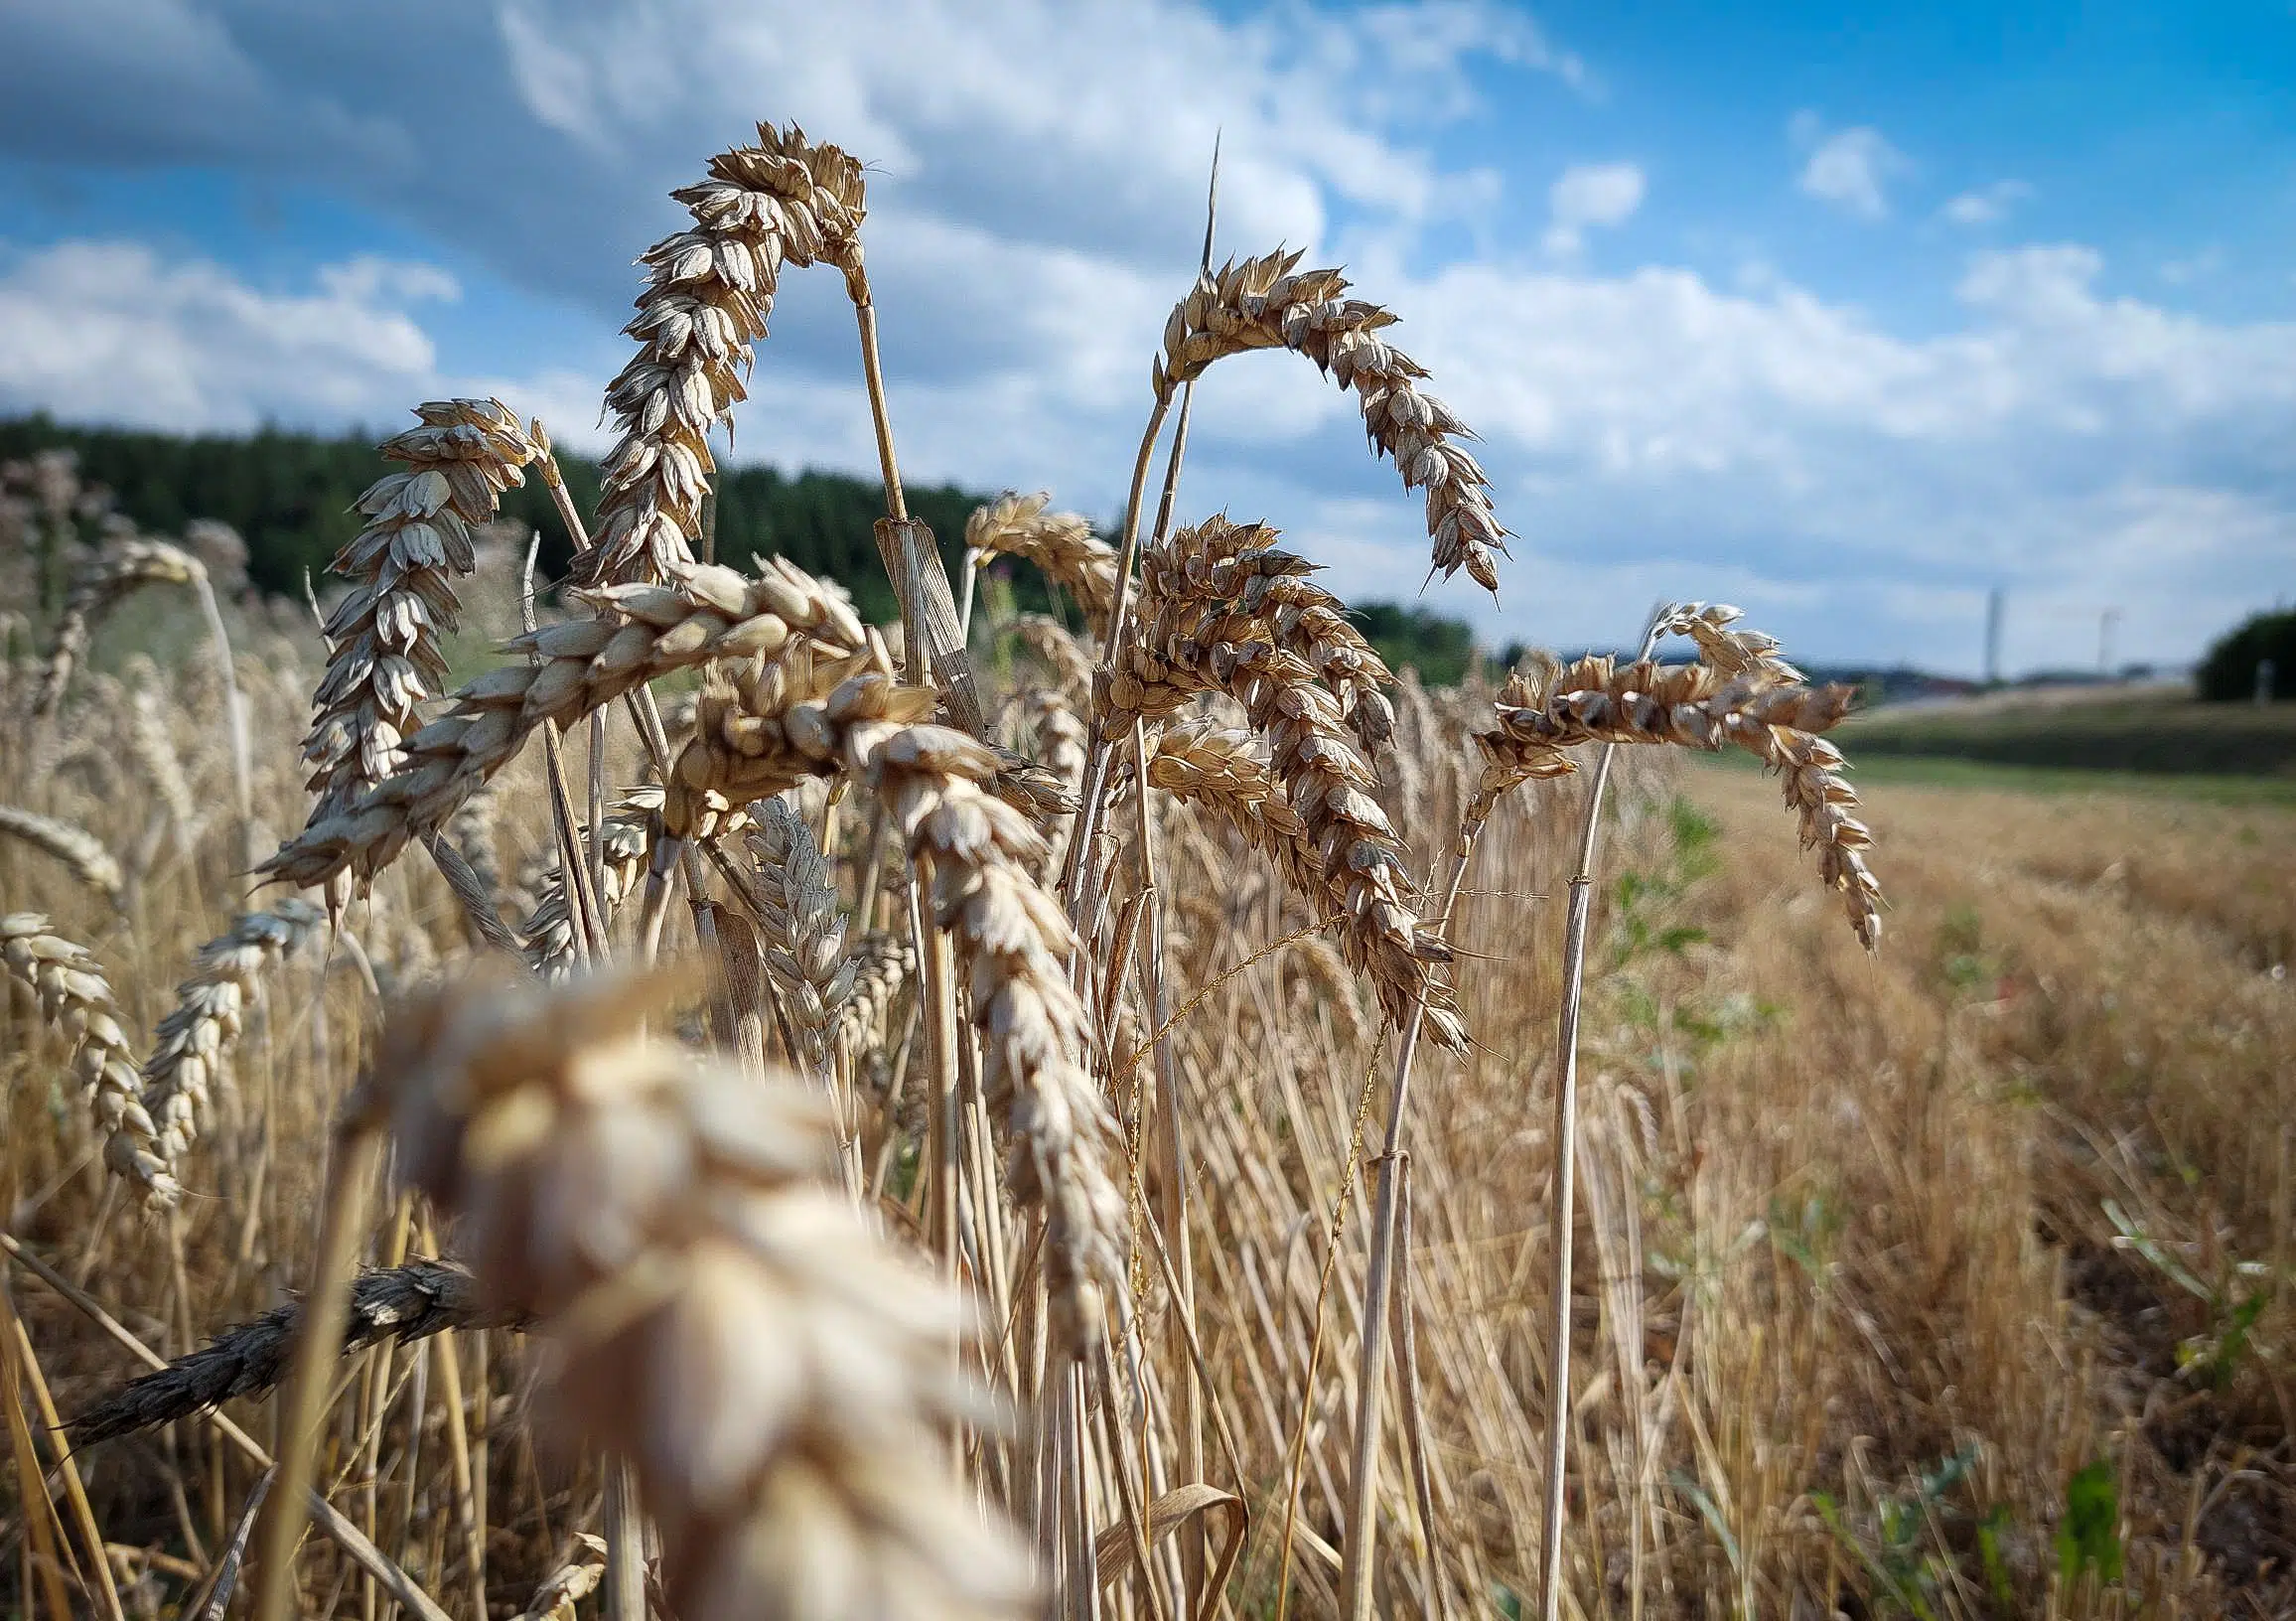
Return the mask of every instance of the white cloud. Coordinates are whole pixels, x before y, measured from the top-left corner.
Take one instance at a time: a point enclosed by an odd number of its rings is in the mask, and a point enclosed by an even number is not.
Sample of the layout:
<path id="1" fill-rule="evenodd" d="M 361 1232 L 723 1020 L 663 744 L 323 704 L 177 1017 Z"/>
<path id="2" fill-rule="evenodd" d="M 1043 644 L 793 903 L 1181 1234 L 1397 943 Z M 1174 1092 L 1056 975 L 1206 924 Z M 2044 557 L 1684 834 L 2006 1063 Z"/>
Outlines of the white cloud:
<path id="1" fill-rule="evenodd" d="M 2033 196 L 2032 186 L 2016 179 L 2005 179 L 1957 195 L 1949 200 L 1940 211 L 1942 217 L 1952 223 L 1966 227 L 1976 227 L 1999 222 L 2007 218 L 2015 206 Z"/>
<path id="2" fill-rule="evenodd" d="M 1827 133 L 1813 112 L 1797 113 L 1789 130 L 1796 142 L 1809 150 L 1796 182 L 1802 193 L 1863 220 L 1878 221 L 1889 215 L 1888 185 L 1913 171 L 1911 161 L 1872 126 L 1857 126 Z"/>
<path id="3" fill-rule="evenodd" d="M 1462 584 L 1432 589 L 1430 606 L 1475 616 L 1491 640 L 1604 641 L 1627 635 L 1653 595 L 1735 598 L 1810 658 L 1905 657 L 1975 667 L 1985 587 L 2011 586 L 2014 663 L 2073 662 L 2093 650 L 2094 611 L 2120 605 L 2128 658 L 2183 658 L 2256 596 L 2296 585 L 2296 326 L 2209 322 L 2110 292 L 2099 254 L 2072 243 L 1972 256 L 1942 330 L 1914 339 L 1764 260 L 1729 282 L 1661 263 L 1595 275 L 1570 250 L 1633 216 L 1648 188 L 1634 164 L 1574 168 L 1549 189 L 1546 239 L 1513 256 L 1456 246 L 1508 181 L 1433 154 L 1446 122 L 1470 114 L 1494 65 L 1560 96 L 1592 75 L 1508 6 L 1468 4 L 1314 11 L 1302 0 L 1239 21 L 1184 1 L 860 1 L 845 10 L 651 0 L 641 10 L 539 0 L 403 0 L 389 16 L 353 8 L 307 28 L 279 0 L 86 0 L 168 19 L 187 62 L 230 87 L 213 94 L 119 29 L 32 31 L 47 56 L 0 67 L 0 146 L 64 143 L 105 162 L 179 163 L 183 151 L 305 183 L 426 229 L 450 257 L 618 326 L 635 283 L 629 255 L 681 219 L 663 195 L 766 110 L 871 159 L 868 236 L 904 466 L 921 479 L 1050 488 L 1101 517 L 1121 502 L 1161 321 L 1193 272 L 1213 132 L 1224 131 L 1220 250 L 1303 244 L 1404 318 L 1390 335 L 1434 370 L 1434 386 L 1476 426 L 1517 548 L 1500 612 Z M 195 427 L 396 421 L 405 404 L 445 391 L 495 391 L 590 449 L 600 384 L 568 368 L 473 378 L 425 325 L 451 284 L 428 266 L 350 261 L 283 288 L 124 242 L 74 242 L 0 258 L 0 407 Z M 1410 597 L 1426 569 L 1418 506 L 1368 457 L 1348 396 L 1288 356 L 1224 361 L 1199 392 L 1184 505 L 1282 522 L 1346 595 Z M 871 468 L 849 312 L 833 275 L 788 276 L 738 428 L 743 458 Z M 1852 214 L 1883 218 L 1908 162 L 1872 128 L 1833 129 L 1796 119 L 1802 190 Z M 405 36 L 432 41 L 425 74 L 382 77 L 370 65 Z M 107 110 L 106 50 L 129 62 L 138 104 Z M 1963 195 L 2008 209 L 2011 181 Z"/>
<path id="4" fill-rule="evenodd" d="M 1620 162 L 1570 167 L 1549 188 L 1550 224 L 1542 240 L 1548 254 L 1567 258 L 1582 251 L 1587 226 L 1616 226 L 1632 217 L 1644 201 L 1647 185 L 1645 173 L 1637 164 Z"/>
<path id="5" fill-rule="evenodd" d="M 454 294 L 455 283 L 430 267 L 359 259 L 327 269 L 312 292 L 265 292 L 207 261 L 166 263 L 147 245 L 130 241 L 65 241 L 18 257 L 0 273 L 0 403 L 12 409 L 42 408 L 62 416 L 182 429 L 247 429 L 269 419 L 338 423 L 388 403 L 393 413 L 437 373 L 436 350 L 406 304 Z"/>

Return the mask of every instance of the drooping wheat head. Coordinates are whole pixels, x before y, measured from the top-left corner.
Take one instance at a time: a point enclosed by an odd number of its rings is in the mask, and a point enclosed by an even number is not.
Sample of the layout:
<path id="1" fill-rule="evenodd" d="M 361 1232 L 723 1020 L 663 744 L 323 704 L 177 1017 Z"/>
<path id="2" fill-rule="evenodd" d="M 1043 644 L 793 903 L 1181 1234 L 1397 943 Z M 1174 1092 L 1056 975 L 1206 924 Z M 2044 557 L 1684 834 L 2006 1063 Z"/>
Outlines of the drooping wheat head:
<path id="1" fill-rule="evenodd" d="M 1461 442 L 1474 435 L 1440 400 L 1420 386 L 1428 371 L 1379 335 L 1398 318 L 1379 306 L 1344 296 L 1350 284 L 1337 269 L 1298 271 L 1300 252 L 1279 252 L 1206 273 L 1170 315 L 1152 381 L 1159 398 L 1200 375 L 1220 359 L 1253 350 L 1286 349 L 1306 356 L 1341 386 L 1355 390 L 1368 439 L 1379 453 L 1392 457 L 1406 490 L 1424 490 L 1434 568 L 1449 578 L 1462 567 L 1485 589 L 1497 592 L 1496 551 L 1505 552 L 1505 535 L 1491 505 L 1488 476 Z"/>
<path id="2" fill-rule="evenodd" d="M 365 880 L 393 860 L 409 838 L 433 832 L 486 780 L 501 770 L 546 720 L 566 725 L 652 678 L 717 660 L 815 646 L 848 657 L 863 644 L 863 630 L 844 598 L 778 558 L 764 560 L 755 579 L 723 567 L 695 564 L 672 586 L 617 585 L 585 594 L 595 614 L 542 628 L 505 644 L 512 655 L 527 655 L 465 683 L 449 712 L 407 740 L 404 765 L 341 813 L 306 827 L 263 864 L 265 874 L 300 887 L 316 887 L 347 870 Z"/>
<path id="3" fill-rule="evenodd" d="M 1048 511 L 1051 499 L 1047 491 L 1025 496 L 1009 493 L 971 513 L 966 525 L 966 546 L 981 559 L 999 555 L 1019 556 L 1035 564 L 1046 577 L 1072 594 L 1095 634 L 1103 634 L 1114 602 L 1117 566 L 1116 551 L 1094 533 L 1089 520 L 1074 513 Z"/>
<path id="4" fill-rule="evenodd" d="M 118 861 L 100 839 L 75 823 L 11 806 L 0 805 L 0 836 L 12 837 L 46 853 L 65 866 L 80 883 L 103 894 L 115 906 L 121 902 L 125 881 Z"/>
<path id="5" fill-rule="evenodd" d="M 876 639 L 866 666 L 823 693 L 822 671 L 808 660 L 760 659 L 717 674 L 705 688 L 696 735 L 677 760 L 663 813 L 670 836 L 709 836 L 720 808 L 781 792 L 807 777 L 843 772 L 875 795 L 906 843 L 937 922 L 951 934 L 959 972 L 969 984 L 985 1094 L 1010 1125 L 1007 1187 L 1023 1208 L 1042 1208 L 1047 1221 L 1046 1279 L 1057 1343 L 1081 1356 L 1102 1329 L 1102 1288 L 1120 1280 L 1124 1204 L 1108 1169 L 1115 1161 L 1113 1122 L 1085 1063 L 1090 1027 L 1066 968 L 1076 944 L 1062 908 L 1037 878 L 1048 852 L 1037 827 L 996 793 L 1001 761 L 990 747 L 952 728 L 928 723 L 934 694 L 895 682 L 888 651 Z"/>
<path id="6" fill-rule="evenodd" d="M 103 1134 L 106 1166 L 134 1184 L 147 1202 L 163 1206 L 175 1202 L 182 1190 L 155 1144 L 156 1129 L 142 1101 L 140 1078 L 108 979 L 91 952 L 55 933 L 47 918 L 35 913 L 19 913 L 0 917 L 0 956 L 10 972 L 35 992 L 45 1021 L 72 1043 L 72 1065 L 83 1088 L 94 1126 Z"/>
<path id="7" fill-rule="evenodd" d="M 1420 919 L 1405 845 L 1370 792 L 1377 781 L 1324 672 L 1302 656 L 1326 645 L 1304 622 L 1286 622 L 1261 581 L 1294 577 L 1309 566 L 1265 546 L 1260 528 L 1246 530 L 1219 519 L 1176 534 L 1143 556 L 1139 633 L 1106 687 L 1107 716 L 1117 726 L 1131 715 L 1170 716 L 1200 693 L 1222 692 L 1243 705 L 1316 854 L 1316 886 L 1303 897 L 1319 914 L 1344 918 L 1343 950 L 1352 965 L 1368 975 L 1390 1020 L 1406 1028 L 1424 997 L 1427 1027 L 1443 1045 L 1458 1047 L 1465 1039 L 1440 969 L 1452 958 L 1448 945 Z M 1365 700 L 1358 656 L 1346 649 L 1336 676 L 1360 705 Z"/>
<path id="8" fill-rule="evenodd" d="M 1828 888 L 1840 894 L 1851 926 L 1870 951 L 1878 943 L 1880 887 L 1863 858 L 1872 841 L 1869 829 L 1851 813 L 1859 800 L 1842 775 L 1842 755 L 1820 736 L 1847 715 L 1854 689 L 1842 684 L 1813 687 L 1775 679 L 1763 669 L 1726 678 L 1714 663 L 1667 665 L 1587 658 L 1563 669 L 1544 668 L 1512 677 L 1495 705 L 1495 729 L 1476 738 L 1487 762 L 1482 801 L 1531 777 L 1560 775 L 1574 769 L 1560 751 L 1588 742 L 1655 743 L 1711 752 L 1734 746 L 1754 754 L 1782 774 L 1788 805 L 1797 812 L 1803 844 L 1821 853 L 1820 876 Z"/>
<path id="9" fill-rule="evenodd" d="M 866 210 L 860 165 L 835 146 L 810 144 L 794 125 L 786 130 L 760 123 L 757 145 L 737 147 L 712 158 L 707 179 L 671 194 L 692 214 L 694 224 L 655 243 L 641 257 L 648 278 L 627 332 L 642 347 L 607 389 L 607 406 L 620 424 L 620 438 L 604 462 L 594 546 L 581 563 L 592 582 L 662 581 L 683 572 L 701 527 L 701 502 L 714 467 L 707 434 L 747 393 L 741 379 L 767 327 L 783 266 L 828 262 L 847 272 L 849 286 L 862 274 L 858 229 Z"/>
<path id="10" fill-rule="evenodd" d="M 189 585 L 206 579 L 204 564 L 182 548 L 162 540 L 137 538 L 110 541 L 78 570 L 55 632 L 55 640 L 34 705 L 33 719 L 46 720 L 57 712 L 77 663 L 84 657 L 96 624 L 130 594 L 144 585 L 158 583 Z"/>
<path id="11" fill-rule="evenodd" d="M 461 605 L 452 582 L 475 566 L 473 529 L 496 518 L 501 492 L 523 482 L 521 471 L 539 452 L 514 414 L 498 400 L 450 399 L 415 406 L 421 424 L 382 442 L 380 454 L 407 467 L 375 481 L 356 503 L 365 524 L 332 561 L 331 570 L 356 582 L 330 613 L 324 627 L 331 657 L 314 698 L 314 716 L 303 746 L 309 788 L 318 796 L 308 821 L 320 822 L 346 811 L 359 795 L 399 768 L 403 740 L 416 729 L 419 705 L 436 694 L 448 670 L 438 636 L 457 627 Z"/>
<path id="12" fill-rule="evenodd" d="M 175 1168 L 198 1136 L 214 1083 L 224 1074 L 242 1031 L 246 1008 L 257 998 L 265 972 L 316 936 L 326 922 L 326 913 L 308 902 L 288 897 L 267 909 L 240 915 L 226 932 L 202 947 L 191 974 L 178 987 L 176 1006 L 159 1024 L 155 1049 L 144 1065 L 143 1105 L 156 1129 L 155 1152 Z"/>

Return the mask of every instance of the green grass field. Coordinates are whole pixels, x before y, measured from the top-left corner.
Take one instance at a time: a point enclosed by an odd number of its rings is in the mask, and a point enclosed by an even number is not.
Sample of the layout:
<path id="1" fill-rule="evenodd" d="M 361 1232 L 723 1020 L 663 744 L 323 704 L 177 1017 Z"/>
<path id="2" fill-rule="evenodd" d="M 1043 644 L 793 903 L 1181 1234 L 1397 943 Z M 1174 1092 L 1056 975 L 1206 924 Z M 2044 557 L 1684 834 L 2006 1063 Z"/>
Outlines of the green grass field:
<path id="1" fill-rule="evenodd" d="M 1937 787 L 2067 796 L 2107 795 L 2196 801 L 2228 806 L 2264 806 L 2296 809 L 2296 775 L 2242 775 L 2190 772 L 2151 772 L 2019 766 L 1941 756 L 1896 755 L 1864 750 L 1861 739 L 1848 741 L 1853 783 L 1860 788 L 1879 786 Z M 1762 768 L 1751 756 L 1735 753 L 1698 759 L 1699 768 L 1754 772 Z"/>
<path id="2" fill-rule="evenodd" d="M 1891 758 L 1928 773 L 1953 761 L 2084 777 L 2107 772 L 2140 777 L 2207 777 L 2248 783 L 2263 791 L 2275 779 L 2296 793 L 2296 705 L 2202 704 L 2176 688 L 2108 693 L 2066 692 L 2004 693 L 1949 706 L 1879 710 L 1851 721 L 1838 736 L 1844 751 L 1869 769 Z"/>

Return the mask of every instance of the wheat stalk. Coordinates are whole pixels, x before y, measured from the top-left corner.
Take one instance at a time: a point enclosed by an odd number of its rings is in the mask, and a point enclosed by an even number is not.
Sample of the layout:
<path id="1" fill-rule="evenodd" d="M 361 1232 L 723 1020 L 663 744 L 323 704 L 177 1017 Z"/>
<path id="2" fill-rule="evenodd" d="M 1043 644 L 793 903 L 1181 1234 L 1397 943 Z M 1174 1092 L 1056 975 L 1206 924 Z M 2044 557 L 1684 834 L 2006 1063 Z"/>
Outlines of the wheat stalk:
<path id="1" fill-rule="evenodd" d="M 421 425 L 382 442 L 380 454 L 407 466 L 374 482 L 356 503 L 366 523 L 331 562 L 332 571 L 357 581 L 324 622 L 331 657 L 314 698 L 315 714 L 302 748 L 309 788 L 319 796 L 308 819 L 313 824 L 341 813 L 367 788 L 398 769 L 403 740 L 416 729 L 419 707 L 444 681 L 447 669 L 438 632 L 456 628 L 461 607 L 452 581 L 476 566 L 472 529 L 496 518 L 501 491 L 523 483 L 520 470 L 540 453 L 514 414 L 498 400 L 451 399 L 415 406 Z"/>
<path id="2" fill-rule="evenodd" d="M 757 918 L 765 959 L 780 991 L 789 1020 L 803 1044 L 805 1061 L 818 1069 L 828 1058 L 841 1009 L 852 993 L 856 969 L 845 950 L 845 924 L 836 907 L 837 891 L 831 865 L 818 848 L 802 816 L 785 800 L 778 798 L 760 801 L 746 844 L 754 862 L 751 892 L 758 905 Z"/>
<path id="3" fill-rule="evenodd" d="M 116 907 L 122 899 L 124 880 L 119 863 L 99 839 L 77 824 L 13 806 L 0 805 L 0 834 L 18 839 L 46 853 L 65 865 L 80 883 L 104 894 Z"/>
<path id="4" fill-rule="evenodd" d="M 603 839 L 602 887 L 598 896 L 604 922 L 610 925 L 648 867 L 663 794 L 659 787 L 643 787 L 626 794 L 614 813 L 604 820 L 600 834 L 583 831 L 583 847 L 587 853 L 594 837 Z M 562 862 L 550 859 L 533 905 L 518 929 L 529 966 L 546 979 L 561 979 L 573 972 L 580 962 Z"/>
<path id="5" fill-rule="evenodd" d="M 757 1615 L 988 1617 L 1022 1614 L 1032 1585 L 1020 1550 L 939 1471 L 918 1469 L 946 1423 L 984 1415 L 947 1366 L 946 1348 L 966 1320 L 956 1300 L 890 1251 L 821 1180 L 831 1149 L 821 1100 L 784 1078 L 763 1085 L 736 1067 L 698 1061 L 634 1033 L 665 991 L 655 978 L 444 988 L 401 1009 L 387 1022 L 366 1102 L 388 1116 L 406 1178 L 461 1218 L 460 1241 L 484 1295 L 500 1308 L 533 1315 L 561 1351 L 550 1402 L 577 1433 L 633 1462 L 661 1536 L 667 1601 L 687 1621 Z"/>
<path id="6" fill-rule="evenodd" d="M 707 434 L 747 394 L 741 379 L 766 329 L 783 264 L 834 263 L 853 280 L 862 272 L 857 230 L 866 209 L 860 165 L 834 146 L 808 144 L 800 130 L 760 123 L 757 143 L 714 156 L 706 180 L 670 194 L 690 211 L 695 224 L 654 243 L 642 257 L 648 279 L 627 331 L 642 347 L 608 387 L 606 405 L 620 423 L 620 439 L 604 461 L 594 545 L 581 562 L 592 581 L 659 580 L 679 575 L 693 562 L 689 541 L 701 532 L 701 503 L 714 467 Z"/>
<path id="7" fill-rule="evenodd" d="M 709 836 L 724 807 L 781 792 L 811 776 L 844 772 L 876 794 L 904 838 L 938 922 L 953 937 L 958 970 L 969 979 L 984 1091 L 1012 1126 L 1007 1186 L 1024 1208 L 1043 1207 L 1048 1222 L 1046 1280 L 1057 1342 L 1077 1355 L 1086 1354 L 1101 1330 L 1103 1285 L 1120 1280 L 1119 1246 L 1125 1208 L 1108 1169 L 1115 1159 L 1113 1123 L 1083 1061 L 1090 1027 L 1065 968 L 1076 943 L 1060 908 L 1034 876 L 1049 853 L 1041 834 L 994 791 L 1001 762 L 988 746 L 954 729 L 923 722 L 934 705 L 932 692 L 894 683 L 889 653 L 875 638 L 867 667 L 823 691 L 833 673 L 805 659 L 761 659 L 716 676 L 705 689 L 696 736 L 678 758 L 663 812 L 671 837 Z"/>
<path id="8" fill-rule="evenodd" d="M 307 902 L 289 897 L 264 910 L 240 915 L 226 932 L 206 944 L 199 952 L 192 973 L 178 986 L 176 1006 L 159 1024 L 155 1049 L 145 1064 L 143 1105 L 156 1129 L 155 1151 L 172 1167 L 196 1139 L 214 1081 L 223 1072 L 240 1035 L 246 1006 L 255 998 L 264 969 L 299 949 L 325 922 L 325 913 Z"/>
<path id="9" fill-rule="evenodd" d="M 33 912 L 0 916 L 0 958 L 11 972 L 36 993 L 45 1021 L 72 1041 L 72 1069 L 81 1082 L 95 1126 L 104 1136 L 105 1162 L 110 1169 L 135 1183 L 148 1202 L 171 1205 L 182 1191 L 155 1145 L 156 1128 L 141 1099 L 139 1077 L 109 982 L 91 952 L 55 933 L 46 918 Z"/>

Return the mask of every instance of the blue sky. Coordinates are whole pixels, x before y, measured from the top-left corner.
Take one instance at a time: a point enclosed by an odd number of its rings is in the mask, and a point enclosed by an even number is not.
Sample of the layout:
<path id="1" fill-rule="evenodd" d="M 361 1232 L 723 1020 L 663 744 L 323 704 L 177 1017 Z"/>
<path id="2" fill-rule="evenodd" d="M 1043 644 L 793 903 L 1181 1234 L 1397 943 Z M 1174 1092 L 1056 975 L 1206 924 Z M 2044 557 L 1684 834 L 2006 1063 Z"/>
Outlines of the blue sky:
<path id="1" fill-rule="evenodd" d="M 665 196 L 757 117 L 794 118 L 872 161 L 870 241 L 906 466 L 986 489 L 1036 486 L 1100 516 L 1119 504 L 1162 317 L 1191 274 L 1213 131 L 1224 130 L 1222 251 L 1291 243 L 1352 270 L 1483 444 L 1516 550 L 1496 606 L 1461 582 L 1426 593 L 1497 640 L 1617 641 L 1657 596 L 1735 600 L 1806 657 L 1977 665 L 1986 591 L 2006 587 L 2011 666 L 2092 662 L 2099 612 L 2119 607 L 2123 657 L 2182 662 L 2240 614 L 2296 594 L 2296 29 L 2282 4 L 1870 8 L 1614 3 L 1209 6 L 1180 0 L 857 0 L 838 8 L 697 0 L 402 0 L 388 8 L 273 0 L 18 0 L 0 4 L 0 409 L 184 428 L 394 426 L 406 406 L 445 391 L 492 391 L 594 448 L 598 390 L 621 361 L 634 254 L 681 220 Z M 1274 520 L 1351 596 L 1412 598 L 1425 570 L 1417 508 L 1366 455 L 1347 400 L 1298 362 L 1255 356 L 1221 368 L 1203 391 L 1184 505 Z M 790 275 L 737 432 L 740 455 L 794 466 L 872 466 L 847 318 L 834 284 Z"/>

